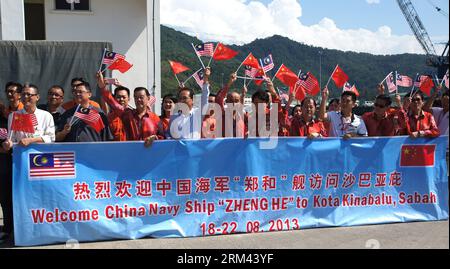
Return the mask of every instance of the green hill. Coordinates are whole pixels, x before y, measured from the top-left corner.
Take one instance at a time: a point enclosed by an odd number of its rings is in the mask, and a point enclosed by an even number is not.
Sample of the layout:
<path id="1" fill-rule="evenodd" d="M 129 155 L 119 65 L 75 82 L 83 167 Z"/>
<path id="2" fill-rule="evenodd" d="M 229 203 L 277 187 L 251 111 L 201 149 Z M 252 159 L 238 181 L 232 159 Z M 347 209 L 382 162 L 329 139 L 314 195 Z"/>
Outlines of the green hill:
<path id="1" fill-rule="evenodd" d="M 230 73 L 234 72 L 250 51 L 257 57 L 264 57 L 272 53 L 276 67 L 268 74 L 273 76 L 279 66 L 283 63 L 296 72 L 300 70 L 311 72 L 320 80 L 320 51 L 322 55 L 322 87 L 326 84 L 337 63 L 349 75 L 351 84 L 355 84 L 361 94 L 361 100 L 372 100 L 377 95 L 376 86 L 389 72 L 397 70 L 403 74 L 414 78 L 417 73 L 435 73 L 435 70 L 425 65 L 426 55 L 408 54 L 382 56 L 365 53 L 347 52 L 320 48 L 302 44 L 281 36 L 274 36 L 269 38 L 256 40 L 252 43 L 241 46 L 230 46 L 235 50 L 239 51 L 239 55 L 234 59 L 229 61 L 213 62 L 211 66 L 213 72 L 212 79 L 213 92 L 217 92 L 223 83 L 227 82 Z M 195 71 L 202 67 L 192 48 L 191 43 L 198 44 L 202 42 L 198 39 L 161 25 L 161 33 L 162 87 L 163 95 L 169 93 L 175 93 L 177 89 L 177 83 L 168 63 L 168 60 L 178 61 L 192 69 L 178 76 L 183 81 Z M 340 95 L 341 90 L 336 88 L 331 81 L 330 91 L 333 97 Z M 186 84 L 197 92 L 201 91 L 193 79 Z M 257 86 L 250 84 L 250 93 L 256 90 Z M 235 86 L 240 88 L 243 82 L 239 79 Z M 207 65 L 209 58 L 202 57 L 203 62 Z M 405 88 L 400 88 L 403 93 L 410 90 Z M 282 84 L 275 80 L 276 85 L 282 87 Z"/>

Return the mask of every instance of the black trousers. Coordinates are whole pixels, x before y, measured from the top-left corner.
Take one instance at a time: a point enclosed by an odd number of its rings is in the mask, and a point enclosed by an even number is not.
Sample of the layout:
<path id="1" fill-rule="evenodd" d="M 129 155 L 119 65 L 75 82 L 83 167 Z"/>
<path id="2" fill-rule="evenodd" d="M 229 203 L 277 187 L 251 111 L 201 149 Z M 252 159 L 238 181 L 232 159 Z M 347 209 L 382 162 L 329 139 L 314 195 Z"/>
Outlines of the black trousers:
<path id="1" fill-rule="evenodd" d="M 0 204 L 2 208 L 3 214 L 3 219 L 4 223 L 3 232 L 7 233 L 11 233 L 13 230 L 13 213 L 12 190 L 12 162 L 10 156 L 3 158 L 4 154 L 0 160 Z"/>

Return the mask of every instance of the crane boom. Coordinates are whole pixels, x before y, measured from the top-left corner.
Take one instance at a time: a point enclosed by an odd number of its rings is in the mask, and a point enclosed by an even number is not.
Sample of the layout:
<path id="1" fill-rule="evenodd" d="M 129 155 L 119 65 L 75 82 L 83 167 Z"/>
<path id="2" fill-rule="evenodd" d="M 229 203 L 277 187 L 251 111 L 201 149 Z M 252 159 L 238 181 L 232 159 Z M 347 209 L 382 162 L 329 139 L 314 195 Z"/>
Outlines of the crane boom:
<path id="1" fill-rule="evenodd" d="M 396 0 L 400 8 L 408 22 L 417 39 L 428 56 L 438 56 L 432 42 L 415 9 L 413 5 L 410 0 Z"/>

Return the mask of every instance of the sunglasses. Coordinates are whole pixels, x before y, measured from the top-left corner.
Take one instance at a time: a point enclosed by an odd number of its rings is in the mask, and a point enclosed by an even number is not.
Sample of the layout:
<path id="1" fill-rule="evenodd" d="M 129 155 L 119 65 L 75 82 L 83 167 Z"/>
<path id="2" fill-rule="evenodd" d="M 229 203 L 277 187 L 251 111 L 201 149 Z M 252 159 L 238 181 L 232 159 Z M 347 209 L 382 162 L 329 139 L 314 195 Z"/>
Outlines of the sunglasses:
<path id="1" fill-rule="evenodd" d="M 381 108 L 385 108 L 386 106 L 381 105 L 376 103 L 376 104 L 373 105 L 376 107 Z"/>

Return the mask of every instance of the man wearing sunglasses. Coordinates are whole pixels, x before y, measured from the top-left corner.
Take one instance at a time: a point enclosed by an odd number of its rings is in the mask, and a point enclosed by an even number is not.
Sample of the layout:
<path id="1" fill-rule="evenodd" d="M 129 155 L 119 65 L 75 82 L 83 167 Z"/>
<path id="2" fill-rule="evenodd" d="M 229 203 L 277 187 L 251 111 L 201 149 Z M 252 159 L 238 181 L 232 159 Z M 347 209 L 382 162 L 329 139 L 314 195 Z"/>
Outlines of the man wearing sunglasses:
<path id="1" fill-rule="evenodd" d="M 47 98 L 47 104 L 39 105 L 38 108 L 47 111 L 52 114 L 52 115 L 54 119 L 55 125 L 57 125 L 61 116 L 65 111 L 61 106 L 64 102 L 64 89 L 60 86 L 56 85 L 51 87 L 48 91 Z"/>
<path id="2" fill-rule="evenodd" d="M 398 94 L 394 97 L 397 105 L 400 109 L 396 109 L 391 107 L 392 101 L 390 96 L 385 94 L 381 94 L 376 97 L 374 108 L 373 112 L 364 113 L 363 117 L 369 136 L 374 137 L 397 136 L 403 135 L 407 135 L 406 120 L 406 113 L 402 110 L 401 98 Z"/>

